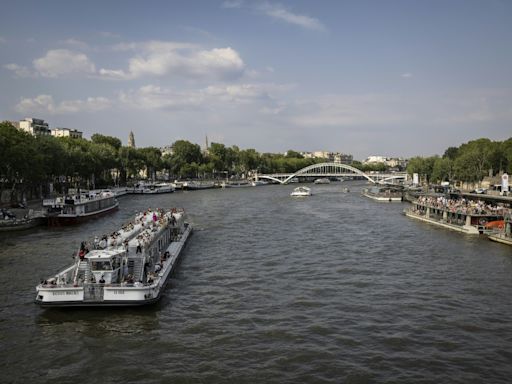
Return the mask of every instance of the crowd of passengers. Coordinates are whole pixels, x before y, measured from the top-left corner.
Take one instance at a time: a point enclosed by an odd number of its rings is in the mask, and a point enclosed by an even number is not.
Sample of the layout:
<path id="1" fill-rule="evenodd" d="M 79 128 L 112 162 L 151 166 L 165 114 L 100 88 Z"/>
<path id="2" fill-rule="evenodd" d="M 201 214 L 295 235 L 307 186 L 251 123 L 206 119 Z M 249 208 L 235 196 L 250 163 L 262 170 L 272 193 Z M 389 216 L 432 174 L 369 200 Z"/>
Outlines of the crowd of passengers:
<path id="1" fill-rule="evenodd" d="M 510 215 L 510 210 L 500 205 L 495 205 L 479 200 L 469 200 L 464 198 L 458 199 L 450 199 L 443 196 L 420 196 L 418 199 L 418 203 L 430 207 L 446 210 L 453 213 L 464 214 L 498 215 L 504 215 L 508 212 Z"/>

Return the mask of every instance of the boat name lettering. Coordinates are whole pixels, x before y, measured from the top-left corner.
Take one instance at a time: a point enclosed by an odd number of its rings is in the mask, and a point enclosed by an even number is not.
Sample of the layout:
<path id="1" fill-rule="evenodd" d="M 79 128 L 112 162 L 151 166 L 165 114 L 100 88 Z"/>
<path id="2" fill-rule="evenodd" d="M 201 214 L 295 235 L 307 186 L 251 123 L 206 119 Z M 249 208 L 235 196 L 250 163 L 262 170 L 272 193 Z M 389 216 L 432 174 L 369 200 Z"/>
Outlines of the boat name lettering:
<path id="1" fill-rule="evenodd" d="M 53 296 L 68 295 L 76 295 L 79 293 L 76 291 L 54 291 L 52 292 Z"/>

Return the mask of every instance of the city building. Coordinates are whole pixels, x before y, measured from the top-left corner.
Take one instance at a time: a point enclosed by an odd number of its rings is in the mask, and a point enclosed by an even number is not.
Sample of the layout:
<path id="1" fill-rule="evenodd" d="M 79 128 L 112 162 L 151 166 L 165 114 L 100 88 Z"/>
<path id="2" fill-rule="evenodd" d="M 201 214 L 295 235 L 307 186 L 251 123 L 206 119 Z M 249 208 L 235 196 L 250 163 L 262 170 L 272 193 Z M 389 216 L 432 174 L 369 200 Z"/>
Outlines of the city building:
<path id="1" fill-rule="evenodd" d="M 17 128 L 31 134 L 35 136 L 40 135 L 50 135 L 51 133 L 48 123 L 41 119 L 33 118 L 26 118 L 17 122 L 13 122 L 13 125 Z"/>
<path id="2" fill-rule="evenodd" d="M 172 146 L 168 145 L 168 146 L 161 147 L 160 150 L 162 154 L 162 156 L 167 155 L 173 156 L 173 150 Z"/>
<path id="3" fill-rule="evenodd" d="M 407 166 L 407 160 L 402 158 L 396 158 L 380 156 L 368 156 L 363 162 L 363 164 L 383 164 L 390 168 L 405 169 Z"/>
<path id="4" fill-rule="evenodd" d="M 78 138 L 82 138 L 82 132 L 75 129 L 63 128 L 53 128 L 55 129 L 51 129 L 51 135 L 55 137 L 65 137 Z"/>
<path id="5" fill-rule="evenodd" d="M 334 153 L 335 152 L 321 151 L 317 151 L 313 152 L 299 152 L 305 158 L 321 158 L 331 162 L 342 164 L 351 164 L 353 161 L 353 155 L 343 154 L 338 152 Z"/>

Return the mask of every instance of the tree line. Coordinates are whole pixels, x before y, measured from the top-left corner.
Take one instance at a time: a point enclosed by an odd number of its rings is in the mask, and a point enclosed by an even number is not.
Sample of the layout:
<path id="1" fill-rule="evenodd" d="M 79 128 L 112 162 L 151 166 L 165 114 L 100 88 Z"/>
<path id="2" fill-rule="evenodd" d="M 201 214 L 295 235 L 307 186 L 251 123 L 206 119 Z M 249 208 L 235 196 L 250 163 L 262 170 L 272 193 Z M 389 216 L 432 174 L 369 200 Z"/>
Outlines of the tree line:
<path id="1" fill-rule="evenodd" d="M 285 154 L 259 153 L 254 149 L 241 149 L 236 146 L 227 147 L 219 143 L 211 143 L 207 153 L 202 151 L 200 146 L 185 140 L 177 140 L 171 146 L 171 154 L 163 154 L 159 148 L 153 147 L 136 148 L 123 146 L 120 139 L 99 134 L 93 134 L 90 140 L 66 137 L 34 136 L 16 128 L 7 121 L 0 124 L 0 197 L 7 188 L 11 188 L 11 196 L 16 196 L 18 192 L 36 191 L 39 196 L 48 195 L 50 185 L 59 193 L 64 193 L 71 187 L 101 188 L 114 185 L 126 185 L 141 178 L 143 174 L 150 179 L 156 179 L 158 175 L 170 179 L 244 177 L 254 172 L 263 173 L 293 173 L 300 169 L 328 159 L 317 159 L 305 158 L 298 152 L 290 150 Z M 479 181 L 490 172 L 506 171 L 512 174 L 512 138 L 502 142 L 495 142 L 485 139 L 471 141 L 458 147 L 449 147 L 442 156 L 416 157 L 410 159 L 407 170 L 410 174 L 419 173 L 431 181 Z M 387 171 L 385 164 L 364 164 L 354 161 L 351 165 L 363 171 Z"/>
<path id="2" fill-rule="evenodd" d="M 71 187 L 100 188 L 115 185 L 126 185 L 144 175 L 150 179 L 156 179 L 158 174 L 169 179 L 202 178 L 208 179 L 247 175 L 251 172 L 270 173 L 281 173 L 293 172 L 323 159 L 306 159 L 297 152 L 289 150 L 287 154 L 258 153 L 255 149 L 240 150 L 237 146 L 228 147 L 219 143 L 212 143 L 207 153 L 201 150 L 200 146 L 185 140 L 178 140 L 171 145 L 172 154 L 163 154 L 159 148 L 153 147 L 136 148 L 123 146 L 120 139 L 99 134 L 93 134 L 90 140 L 67 137 L 35 136 L 16 128 L 10 122 L 1 122 L 0 127 L 0 197 L 5 189 L 10 188 L 13 199 L 19 193 L 37 190 L 39 195 L 48 195 L 50 184 L 58 193 L 64 193 Z"/>
<path id="3" fill-rule="evenodd" d="M 505 172 L 512 175 L 512 138 L 502 141 L 492 141 L 486 138 L 473 140 L 463 144 L 458 147 L 450 147 L 445 150 L 443 156 L 415 157 L 411 158 L 408 163 L 407 170 L 409 174 L 417 173 L 426 179 L 427 182 L 438 183 L 443 181 L 476 183 L 481 181 L 485 176 L 494 176 L 500 173 Z"/>

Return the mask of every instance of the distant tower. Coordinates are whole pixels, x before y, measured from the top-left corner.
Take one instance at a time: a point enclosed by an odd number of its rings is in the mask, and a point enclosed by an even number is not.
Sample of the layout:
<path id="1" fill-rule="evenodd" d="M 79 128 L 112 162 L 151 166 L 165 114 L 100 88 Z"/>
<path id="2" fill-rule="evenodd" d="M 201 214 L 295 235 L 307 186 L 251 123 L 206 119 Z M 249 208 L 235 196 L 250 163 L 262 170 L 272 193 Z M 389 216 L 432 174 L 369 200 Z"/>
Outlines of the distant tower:
<path id="1" fill-rule="evenodd" d="M 134 135 L 132 131 L 131 130 L 129 135 L 128 142 L 128 147 L 136 148 L 135 147 L 135 142 Z"/>
<path id="2" fill-rule="evenodd" d="M 205 137 L 205 148 L 203 149 L 203 153 L 204 155 L 208 155 L 209 153 L 209 144 L 207 134 Z"/>

